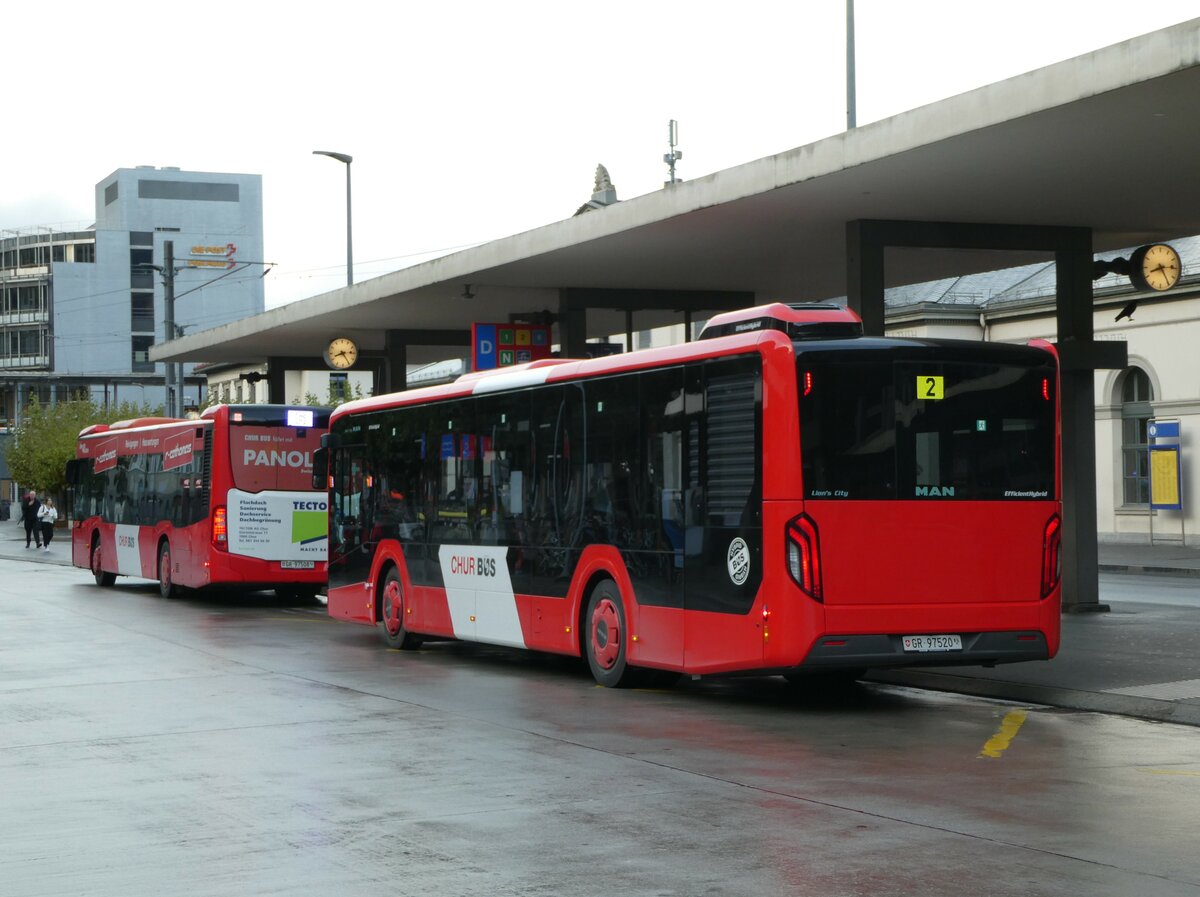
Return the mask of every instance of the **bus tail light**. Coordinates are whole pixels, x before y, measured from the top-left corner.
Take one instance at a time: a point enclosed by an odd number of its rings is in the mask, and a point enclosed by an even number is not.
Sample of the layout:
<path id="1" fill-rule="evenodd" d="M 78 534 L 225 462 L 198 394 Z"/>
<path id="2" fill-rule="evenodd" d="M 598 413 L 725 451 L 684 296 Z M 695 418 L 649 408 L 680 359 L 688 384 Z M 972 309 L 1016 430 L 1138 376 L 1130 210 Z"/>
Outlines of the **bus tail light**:
<path id="1" fill-rule="evenodd" d="M 1046 598 L 1059 582 L 1061 568 L 1061 533 L 1062 521 L 1058 514 L 1054 514 L 1047 522 L 1044 530 L 1041 584 L 1041 598 Z"/>
<path id="2" fill-rule="evenodd" d="M 823 602 L 818 531 L 815 522 L 806 514 L 802 514 L 788 522 L 786 543 L 788 570 L 792 578 L 803 591 L 816 601 Z"/>
<path id="3" fill-rule="evenodd" d="M 214 509 L 212 517 L 212 542 L 214 546 L 220 549 L 227 550 L 228 546 L 227 535 L 227 510 L 225 506 L 219 506 Z"/>

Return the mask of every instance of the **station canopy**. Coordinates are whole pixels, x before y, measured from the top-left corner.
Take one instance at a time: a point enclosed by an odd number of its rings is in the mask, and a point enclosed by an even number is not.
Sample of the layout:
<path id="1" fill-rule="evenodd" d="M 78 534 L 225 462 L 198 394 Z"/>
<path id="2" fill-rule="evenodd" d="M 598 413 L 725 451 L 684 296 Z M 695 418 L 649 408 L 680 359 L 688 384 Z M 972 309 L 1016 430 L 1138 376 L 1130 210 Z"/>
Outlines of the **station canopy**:
<path id="1" fill-rule="evenodd" d="M 753 294 L 755 301 L 828 299 L 847 294 L 846 227 L 850 221 L 875 219 L 1092 228 L 1096 253 L 1200 233 L 1200 19 L 1194 19 L 794 149 L 294 303 L 153 347 L 150 357 L 159 361 L 256 362 L 274 356 L 312 356 L 317 367 L 331 335 L 351 335 L 367 351 L 384 349 L 384 331 L 463 331 L 473 321 L 498 321 L 544 308 L 556 312 L 561 289 L 627 291 L 635 302 L 639 291 L 729 291 Z M 971 250 L 889 249 L 886 274 L 888 287 L 1048 260 L 1047 255 Z M 626 332 L 624 309 L 593 307 L 585 317 L 588 338 Z M 682 321 L 679 309 L 636 311 L 638 330 Z M 407 351 L 409 364 L 435 361 L 463 351 L 415 344 Z"/>

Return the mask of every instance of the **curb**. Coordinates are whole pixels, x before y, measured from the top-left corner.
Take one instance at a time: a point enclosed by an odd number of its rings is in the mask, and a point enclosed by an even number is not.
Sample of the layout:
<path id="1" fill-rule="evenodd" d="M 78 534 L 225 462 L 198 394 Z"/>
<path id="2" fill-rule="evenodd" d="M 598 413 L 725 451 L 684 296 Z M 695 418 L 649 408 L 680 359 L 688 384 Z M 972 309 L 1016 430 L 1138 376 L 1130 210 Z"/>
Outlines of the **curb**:
<path id="1" fill-rule="evenodd" d="M 864 681 L 1013 701 L 1034 703 L 1052 707 L 1117 715 L 1152 721 L 1195 726 L 1200 726 L 1200 704 L 1195 704 L 1050 686 L 1036 685 L 921 671 L 896 671 L 876 670 L 868 673 Z"/>
<path id="2" fill-rule="evenodd" d="M 1156 575 L 1169 576 L 1200 577 L 1200 569 L 1188 567 L 1171 567 L 1151 565 L 1117 564 L 1108 564 L 1102 563 L 1097 566 L 1100 572 L 1140 575 Z"/>

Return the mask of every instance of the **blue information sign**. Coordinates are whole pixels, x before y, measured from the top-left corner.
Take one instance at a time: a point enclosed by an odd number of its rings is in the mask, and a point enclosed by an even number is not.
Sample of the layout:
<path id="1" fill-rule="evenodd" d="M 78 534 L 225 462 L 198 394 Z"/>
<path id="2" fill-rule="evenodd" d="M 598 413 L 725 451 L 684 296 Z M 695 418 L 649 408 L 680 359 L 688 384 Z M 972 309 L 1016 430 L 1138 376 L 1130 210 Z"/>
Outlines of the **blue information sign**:
<path id="1" fill-rule="evenodd" d="M 1176 420 L 1153 421 L 1153 420 L 1149 422 L 1147 431 L 1148 435 L 1151 439 L 1167 438 L 1180 438 L 1180 422 Z"/>

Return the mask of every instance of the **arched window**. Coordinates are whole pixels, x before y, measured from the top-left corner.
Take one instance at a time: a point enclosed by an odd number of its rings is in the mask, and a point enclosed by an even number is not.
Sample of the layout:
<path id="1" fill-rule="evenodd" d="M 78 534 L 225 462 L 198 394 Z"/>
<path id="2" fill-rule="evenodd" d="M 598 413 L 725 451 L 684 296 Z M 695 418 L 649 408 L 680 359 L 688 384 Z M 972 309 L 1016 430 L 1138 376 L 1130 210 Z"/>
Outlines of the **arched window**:
<path id="1" fill-rule="evenodd" d="M 1153 414 L 1151 403 L 1153 398 L 1150 380 L 1145 371 L 1135 367 L 1127 371 L 1121 383 L 1122 457 L 1123 502 L 1126 506 L 1137 505 L 1148 505 L 1150 499 L 1147 425 Z"/>

